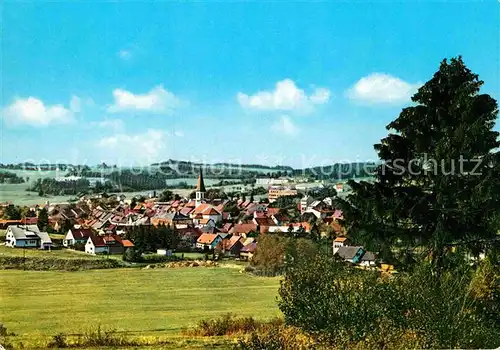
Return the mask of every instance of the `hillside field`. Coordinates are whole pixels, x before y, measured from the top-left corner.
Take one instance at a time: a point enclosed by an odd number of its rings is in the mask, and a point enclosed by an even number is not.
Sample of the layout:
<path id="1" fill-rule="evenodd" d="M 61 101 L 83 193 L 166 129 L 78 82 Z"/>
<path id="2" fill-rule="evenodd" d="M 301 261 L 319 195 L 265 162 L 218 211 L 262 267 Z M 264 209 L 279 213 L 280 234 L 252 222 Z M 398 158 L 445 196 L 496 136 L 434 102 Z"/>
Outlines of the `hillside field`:
<path id="1" fill-rule="evenodd" d="M 90 327 L 98 324 L 107 329 L 115 329 L 131 335 L 162 336 L 178 337 L 183 327 L 193 326 L 200 320 L 219 316 L 228 313 L 265 319 L 280 315 L 276 302 L 279 279 L 258 277 L 242 273 L 236 268 L 221 267 L 215 268 L 203 268 L 169 268 L 144 270 L 136 268 L 96 270 L 73 272 L 6 270 L 0 272 L 0 320 L 10 332 L 17 333 L 12 339 L 16 341 L 25 340 L 29 342 L 35 339 L 45 340 L 60 332 L 68 334 L 80 334 Z"/>

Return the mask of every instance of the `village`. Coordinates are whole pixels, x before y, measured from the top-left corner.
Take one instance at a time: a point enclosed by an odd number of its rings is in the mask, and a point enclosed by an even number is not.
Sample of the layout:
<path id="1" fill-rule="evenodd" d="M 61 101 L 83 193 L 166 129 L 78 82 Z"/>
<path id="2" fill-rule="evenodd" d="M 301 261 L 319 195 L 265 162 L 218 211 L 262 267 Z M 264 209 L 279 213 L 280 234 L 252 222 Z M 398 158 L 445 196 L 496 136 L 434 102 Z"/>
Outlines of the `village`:
<path id="1" fill-rule="evenodd" d="M 175 252 L 197 252 L 205 254 L 205 259 L 230 259 L 251 261 L 259 245 L 259 235 L 271 234 L 295 237 L 322 239 L 330 245 L 331 253 L 352 264 L 374 268 L 378 265 L 377 255 L 358 245 L 352 245 L 341 224 L 343 218 L 342 211 L 335 207 L 335 196 L 345 195 L 345 184 L 339 183 L 334 186 L 334 196 L 311 187 L 291 185 L 288 179 L 256 178 L 256 185 L 266 189 L 268 197 L 258 200 L 243 198 L 226 199 L 208 198 L 203 173 L 200 167 L 194 198 L 182 198 L 178 195 L 167 201 L 161 201 L 158 197 L 126 200 L 124 195 L 103 197 L 102 195 L 84 196 L 76 204 L 47 204 L 43 207 L 32 208 L 21 220 L 1 220 L 0 225 L 6 230 L 4 246 L 16 249 L 41 249 L 49 252 L 55 249 L 79 250 L 91 255 L 125 255 L 128 250 L 136 252 L 141 228 L 154 229 L 165 227 L 174 230 L 177 240 L 176 245 L 166 243 L 159 240 L 140 250 L 139 254 L 146 253 L 169 257 Z M 52 242 L 49 231 L 62 233 L 65 237 L 59 242 Z M 47 214 L 47 227 L 38 221 Z"/>

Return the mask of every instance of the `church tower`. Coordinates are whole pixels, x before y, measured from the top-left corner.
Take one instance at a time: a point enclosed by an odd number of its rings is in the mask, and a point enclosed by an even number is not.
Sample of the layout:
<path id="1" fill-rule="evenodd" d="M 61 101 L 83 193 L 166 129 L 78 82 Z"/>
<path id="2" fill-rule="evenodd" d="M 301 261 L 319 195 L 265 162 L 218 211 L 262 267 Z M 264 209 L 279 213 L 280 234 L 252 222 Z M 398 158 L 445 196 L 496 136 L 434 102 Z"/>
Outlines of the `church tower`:
<path id="1" fill-rule="evenodd" d="M 202 169 L 200 166 L 200 171 L 197 184 L 196 191 L 196 206 L 199 206 L 202 202 L 204 199 L 205 193 L 206 191 L 203 178 Z"/>

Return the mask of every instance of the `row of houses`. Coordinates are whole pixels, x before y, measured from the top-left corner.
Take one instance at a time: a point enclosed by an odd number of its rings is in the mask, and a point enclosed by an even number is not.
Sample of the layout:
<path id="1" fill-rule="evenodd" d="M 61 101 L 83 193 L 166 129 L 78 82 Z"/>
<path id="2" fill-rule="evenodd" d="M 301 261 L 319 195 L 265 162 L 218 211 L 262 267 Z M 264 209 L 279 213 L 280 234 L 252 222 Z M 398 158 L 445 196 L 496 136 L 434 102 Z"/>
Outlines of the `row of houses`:
<path id="1" fill-rule="evenodd" d="M 301 214 L 300 218 L 292 219 L 284 212 L 277 208 L 270 207 L 268 203 L 259 203 L 248 200 L 233 201 L 216 199 L 205 199 L 206 191 L 201 170 L 194 199 L 177 199 L 165 202 L 160 202 L 154 198 L 130 206 L 123 201 L 102 202 L 96 201 L 91 202 L 83 201 L 75 205 L 46 205 L 49 216 L 49 222 L 53 228 L 62 227 L 69 222 L 71 226 L 66 232 L 62 243 L 65 248 L 74 248 L 78 245 L 84 245 L 84 250 L 90 254 L 117 254 L 133 247 L 134 243 L 123 238 L 125 233 L 133 227 L 169 225 L 176 228 L 184 248 L 216 250 L 223 255 L 251 259 L 258 244 L 258 235 L 265 232 L 284 233 L 309 233 L 312 229 L 312 222 L 318 220 L 331 226 L 337 234 L 342 232 L 341 228 L 337 221 L 342 218 L 342 213 L 333 207 L 333 201 L 330 197 L 319 201 L 307 196 L 299 203 L 298 208 Z M 239 215 L 233 217 L 235 210 Z M 231 211 L 225 210 L 231 206 Z"/>
<path id="2" fill-rule="evenodd" d="M 244 259 L 251 260 L 255 252 L 257 246 L 256 239 L 251 237 L 247 238 L 243 236 L 226 234 L 218 234 L 204 233 L 196 240 L 196 247 L 203 250 L 216 250 L 225 257 L 244 258 Z"/>

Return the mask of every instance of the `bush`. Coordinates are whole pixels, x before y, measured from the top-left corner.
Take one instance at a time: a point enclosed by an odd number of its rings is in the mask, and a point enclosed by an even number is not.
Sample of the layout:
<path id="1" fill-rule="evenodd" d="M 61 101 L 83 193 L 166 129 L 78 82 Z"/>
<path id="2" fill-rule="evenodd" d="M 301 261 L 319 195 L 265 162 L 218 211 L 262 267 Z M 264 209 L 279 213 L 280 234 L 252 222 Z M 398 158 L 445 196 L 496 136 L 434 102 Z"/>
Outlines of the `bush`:
<path id="1" fill-rule="evenodd" d="M 68 347 L 67 339 L 65 335 L 62 333 L 58 333 L 57 335 L 53 336 L 52 341 L 48 343 L 47 347 L 50 348 L 64 348 Z"/>
<path id="2" fill-rule="evenodd" d="M 154 264 L 152 263 L 158 263 L 169 262 L 178 261 L 182 260 L 182 257 L 181 257 L 174 255 L 169 256 L 156 254 L 144 254 L 142 257 L 141 262 Z"/>
<path id="3" fill-rule="evenodd" d="M 261 275 L 265 275 L 274 276 L 283 273 L 285 267 L 287 262 L 285 257 L 296 259 L 301 259 L 316 255 L 318 252 L 318 248 L 311 240 L 305 239 L 297 239 L 283 236 L 276 234 L 264 234 L 260 235 L 254 257 L 252 258 L 251 265 L 255 267 Z"/>
<path id="4" fill-rule="evenodd" d="M 129 248 L 125 250 L 125 251 L 122 258 L 124 261 L 131 262 L 141 262 L 143 261 L 142 256 L 142 254 L 133 248 Z"/>
<path id="5" fill-rule="evenodd" d="M 75 243 L 71 248 L 78 251 L 85 251 L 85 243 Z"/>
<path id="6" fill-rule="evenodd" d="M 319 256 L 288 269 L 279 291 L 280 297 L 279 306 L 285 317 L 286 325 L 297 327 L 310 334 L 323 339 L 327 344 L 337 347 L 384 348 L 416 347 L 421 348 L 494 348 L 500 344 L 500 329 L 484 311 L 482 305 L 470 292 L 470 284 L 474 273 L 468 266 L 444 273 L 441 278 L 435 276 L 429 266 L 423 265 L 411 273 L 402 273 L 389 278 L 382 278 L 375 272 L 356 269 L 323 256 Z"/>
<path id="7" fill-rule="evenodd" d="M 119 261 L 112 259 L 71 259 L 35 257 L 18 257 L 0 256 L 0 269 L 9 269 L 32 270 L 42 271 L 43 270 L 62 270 L 71 271 L 82 270 L 97 269 L 118 268 L 123 266 Z"/>
<path id="8" fill-rule="evenodd" d="M 11 332 L 8 332 L 7 328 L 1 323 L 0 324 L 0 345 L 2 345 L 4 349 L 13 349 L 14 347 L 8 339 L 9 336 L 15 336 L 15 333 Z"/>
<path id="9" fill-rule="evenodd" d="M 219 318 L 204 320 L 200 321 L 195 328 L 184 332 L 186 335 L 197 336 L 219 336 L 239 334 L 248 334 L 257 330 L 270 326 L 276 326 L 281 325 L 283 321 L 277 318 L 267 322 L 258 321 L 251 317 L 236 317 L 231 314 L 227 314 Z"/>
<path id="10" fill-rule="evenodd" d="M 8 334 L 7 329 L 1 322 L 0 324 L 0 336 L 7 336 Z"/>
<path id="11" fill-rule="evenodd" d="M 327 347 L 321 344 L 312 337 L 298 328 L 281 326 L 277 325 L 278 326 L 271 326 L 261 330 L 251 333 L 249 337 L 239 339 L 238 342 L 237 348 L 247 350 L 260 350 L 264 349 L 269 350 L 292 350 L 301 349 L 306 350 L 323 349 Z"/>
<path id="12" fill-rule="evenodd" d="M 100 325 L 89 329 L 82 334 L 77 336 L 76 339 L 69 340 L 67 335 L 60 333 L 52 337 L 52 341 L 47 344 L 47 348 L 77 348 L 100 347 L 120 347 L 139 346 L 138 342 L 127 338 L 125 335 L 118 334 L 115 330 L 105 330 Z"/>
<path id="13" fill-rule="evenodd" d="M 120 346 L 134 346 L 138 345 L 137 342 L 132 341 L 128 339 L 123 335 L 118 334 L 115 330 L 108 330 L 102 329 L 100 325 L 96 327 L 88 330 L 82 336 L 78 338 L 76 344 L 80 347 Z"/>

